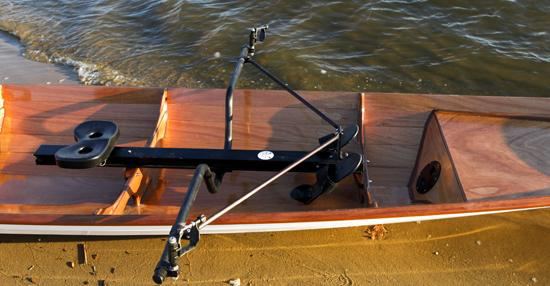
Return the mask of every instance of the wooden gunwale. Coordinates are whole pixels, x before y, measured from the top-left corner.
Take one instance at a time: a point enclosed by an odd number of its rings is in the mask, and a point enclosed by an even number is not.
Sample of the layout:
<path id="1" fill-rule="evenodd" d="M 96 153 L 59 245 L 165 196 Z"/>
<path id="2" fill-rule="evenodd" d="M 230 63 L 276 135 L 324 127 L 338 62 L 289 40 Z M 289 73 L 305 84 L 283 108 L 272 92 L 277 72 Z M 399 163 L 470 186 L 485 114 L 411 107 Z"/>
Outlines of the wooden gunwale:
<path id="1" fill-rule="evenodd" d="M 395 207 L 332 210 L 276 213 L 229 213 L 217 220 L 215 224 L 252 224 L 306 222 L 360 220 L 382 218 L 411 217 L 465 213 L 490 212 L 540 208 L 550 208 L 550 197 L 530 197 L 518 199 L 495 201 L 481 201 L 460 203 L 412 205 Z M 23 214 L 6 214 L 0 213 L 0 224 L 57 225 L 120 225 L 135 226 L 158 225 L 171 225 L 176 214 L 176 208 L 172 207 L 173 215 L 125 215 L 121 216 L 87 215 L 79 215 Z M 192 211 L 191 216 L 200 214 Z"/>

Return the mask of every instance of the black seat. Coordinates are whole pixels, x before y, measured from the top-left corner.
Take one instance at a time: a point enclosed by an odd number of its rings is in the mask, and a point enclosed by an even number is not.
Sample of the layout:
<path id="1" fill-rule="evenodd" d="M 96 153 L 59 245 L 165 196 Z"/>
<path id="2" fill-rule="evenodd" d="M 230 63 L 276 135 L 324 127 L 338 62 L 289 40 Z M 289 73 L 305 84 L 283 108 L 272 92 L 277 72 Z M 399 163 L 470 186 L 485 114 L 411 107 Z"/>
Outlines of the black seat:
<path id="1" fill-rule="evenodd" d="M 67 146 L 58 150 L 55 154 L 56 163 L 60 168 L 82 169 L 95 167 L 99 165 L 107 159 L 115 146 L 116 141 L 119 137 L 119 130 L 117 125 L 110 121 L 87 121 L 78 125 L 74 130 L 75 144 Z"/>

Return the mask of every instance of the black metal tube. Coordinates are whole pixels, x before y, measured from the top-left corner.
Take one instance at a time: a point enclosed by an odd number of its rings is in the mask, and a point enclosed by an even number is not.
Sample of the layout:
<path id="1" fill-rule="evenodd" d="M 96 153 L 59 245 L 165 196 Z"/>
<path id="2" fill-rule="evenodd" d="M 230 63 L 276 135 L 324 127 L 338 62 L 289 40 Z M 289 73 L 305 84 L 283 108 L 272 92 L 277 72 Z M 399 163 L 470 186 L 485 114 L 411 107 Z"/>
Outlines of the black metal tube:
<path id="1" fill-rule="evenodd" d="M 174 223 L 170 231 L 168 239 L 160 259 L 154 271 L 153 279 L 155 283 L 162 284 L 166 277 L 171 272 L 177 272 L 171 275 L 176 275 L 178 270 L 177 263 L 179 256 L 174 247 L 174 240 L 179 242 L 181 238 L 181 231 L 185 226 L 188 215 L 202 183 L 206 178 L 206 184 L 210 192 L 216 192 L 218 187 L 215 181 L 215 177 L 207 164 L 199 164 L 196 169 L 193 177 L 189 185 L 187 193 Z M 216 190 L 210 190 L 210 188 L 216 188 Z"/>
<path id="2" fill-rule="evenodd" d="M 242 150 L 167 148 L 131 147 L 115 147 L 102 167 L 159 168 L 195 169 L 199 164 L 206 164 L 216 173 L 215 180 L 221 181 L 224 172 L 240 170 L 245 171 L 278 171 L 304 156 L 307 152 L 299 151 L 292 151 L 270 150 L 274 157 L 269 160 L 261 160 L 257 155 L 265 150 Z M 335 164 L 337 159 L 329 157 L 333 154 L 328 150 L 324 150 L 310 158 L 292 171 L 297 172 L 315 172 L 319 165 Z M 66 147 L 66 145 L 42 145 L 35 151 L 36 165 L 56 165 L 55 153 L 59 150 Z"/>
<path id="3" fill-rule="evenodd" d="M 286 90 L 292 95 L 305 105 L 311 110 L 324 120 L 335 128 L 339 129 L 341 127 L 337 123 L 330 118 L 319 110 L 300 95 L 281 80 L 253 60 L 248 58 L 247 62 L 251 63 L 263 73 L 274 81 Z"/>
<path id="4" fill-rule="evenodd" d="M 233 93 L 236 86 L 244 64 L 248 55 L 249 50 L 249 46 L 245 45 L 241 49 L 240 55 L 238 59 L 231 77 L 229 85 L 226 92 L 225 111 L 225 136 L 224 149 L 228 150 L 232 148 L 232 130 L 233 108 Z"/>
<path id="5" fill-rule="evenodd" d="M 173 235 L 177 234 L 176 232 L 186 225 L 186 221 L 190 210 L 199 190 L 201 185 L 205 178 L 209 178 L 208 179 L 206 184 L 208 188 L 215 187 L 213 181 L 214 176 L 208 165 L 204 164 L 199 164 L 196 169 L 189 185 L 187 193 L 182 205 L 170 232 Z"/>

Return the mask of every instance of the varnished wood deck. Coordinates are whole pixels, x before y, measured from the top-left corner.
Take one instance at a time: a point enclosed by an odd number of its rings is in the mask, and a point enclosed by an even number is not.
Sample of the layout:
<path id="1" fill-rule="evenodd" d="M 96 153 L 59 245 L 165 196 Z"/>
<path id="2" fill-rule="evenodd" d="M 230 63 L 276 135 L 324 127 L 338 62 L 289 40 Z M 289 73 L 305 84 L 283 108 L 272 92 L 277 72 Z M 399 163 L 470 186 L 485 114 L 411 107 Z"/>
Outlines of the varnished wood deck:
<path id="1" fill-rule="evenodd" d="M 55 167 L 35 166 L 32 152 L 41 144 L 67 144 L 72 142 L 72 132 L 78 123 L 92 119 L 113 120 L 119 125 L 121 132 L 120 144 L 128 146 L 152 146 L 198 148 L 223 148 L 225 90 L 157 89 L 64 86 L 60 87 L 4 85 L 2 89 L 4 112 L 0 142 L 0 223 L 96 225 L 170 225 L 185 193 L 192 174 L 191 170 L 143 170 L 151 180 L 149 184 L 143 183 L 146 188 L 140 207 L 131 201 L 125 206 L 130 190 L 139 184 L 136 178 L 127 180 L 123 169 L 101 168 L 86 170 L 68 170 Z M 369 161 L 368 173 L 372 182 L 370 189 L 378 206 L 374 209 L 360 203 L 359 194 L 364 191 L 350 178 L 341 183 L 337 190 L 306 206 L 290 199 L 289 192 L 294 187 L 312 180 L 314 176 L 305 174 L 288 174 L 218 221 L 223 224 L 314 221 L 377 218 L 550 206 L 549 197 L 529 197 L 513 200 L 424 206 L 411 204 L 407 185 L 415 160 L 426 119 L 433 109 L 545 116 L 550 117 L 550 98 L 520 98 L 387 94 L 376 93 L 366 94 L 339 92 L 303 92 L 306 98 L 341 124 L 357 123 L 362 126 L 362 136 L 347 149 L 364 153 Z M 235 94 L 234 149 L 309 150 L 317 146 L 317 138 L 331 132 L 331 128 L 284 91 L 240 90 Z M 201 213 L 209 214 L 231 202 L 269 177 L 270 173 L 234 172 L 225 176 L 221 192 L 214 195 L 201 191 L 194 206 L 193 215 Z M 159 125 L 164 119 L 166 126 L 159 133 Z"/>
<path id="2" fill-rule="evenodd" d="M 442 110 L 472 112 L 499 115 L 532 116 L 550 117 L 550 98 L 533 98 L 441 95 L 408 94 L 366 93 L 362 95 L 363 101 L 363 118 L 365 150 L 366 155 L 370 161 L 369 168 L 369 176 L 373 181 L 371 189 L 376 200 L 383 206 L 392 206 L 410 203 L 407 186 L 412 170 L 413 170 L 425 123 L 432 110 Z"/>

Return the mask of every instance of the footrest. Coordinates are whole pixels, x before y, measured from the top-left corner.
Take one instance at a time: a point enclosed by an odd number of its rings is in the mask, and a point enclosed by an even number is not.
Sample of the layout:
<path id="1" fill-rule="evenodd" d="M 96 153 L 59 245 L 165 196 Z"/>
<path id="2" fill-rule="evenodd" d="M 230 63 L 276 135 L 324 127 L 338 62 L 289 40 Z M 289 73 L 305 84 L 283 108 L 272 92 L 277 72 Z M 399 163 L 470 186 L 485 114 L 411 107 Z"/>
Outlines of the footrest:
<path id="1" fill-rule="evenodd" d="M 86 121 L 77 126 L 74 131 L 74 136 L 77 143 L 70 145 L 58 150 L 55 154 L 56 163 L 60 168 L 80 169 L 96 167 L 106 160 L 112 151 L 119 136 L 119 129 L 115 123 L 108 121 Z"/>
<path id="2" fill-rule="evenodd" d="M 316 174 L 316 182 L 312 185 L 300 185 L 291 191 L 290 196 L 294 199 L 305 204 L 308 204 L 312 202 L 320 196 L 326 193 L 329 193 L 335 189 L 338 182 L 342 180 L 346 177 L 352 174 L 361 166 L 362 160 L 362 155 L 355 153 L 347 153 L 344 158 L 340 160 L 334 165 L 328 165 L 319 169 Z"/>

